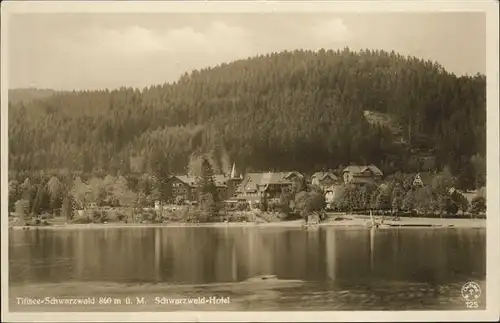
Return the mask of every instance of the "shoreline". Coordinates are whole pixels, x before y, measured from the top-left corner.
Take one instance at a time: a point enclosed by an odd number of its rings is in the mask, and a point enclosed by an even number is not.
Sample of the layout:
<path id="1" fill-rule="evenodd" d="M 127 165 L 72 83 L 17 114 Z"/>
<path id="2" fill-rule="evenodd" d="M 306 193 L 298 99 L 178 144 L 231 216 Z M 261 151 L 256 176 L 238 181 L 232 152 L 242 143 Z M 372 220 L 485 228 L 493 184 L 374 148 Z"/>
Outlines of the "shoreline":
<path id="1" fill-rule="evenodd" d="M 31 230 L 46 229 L 50 230 L 73 229 L 89 229 L 112 228 L 171 228 L 194 227 L 215 227 L 219 228 L 232 227 L 247 227 L 260 228 L 264 227 L 277 228 L 296 228 L 305 227 L 310 228 L 329 227 L 352 228 L 370 228 L 370 220 L 363 217 L 357 217 L 347 220 L 330 220 L 320 223 L 310 223 L 306 226 L 303 220 L 284 221 L 263 223 L 255 222 L 232 222 L 224 223 L 218 222 L 196 223 L 173 222 L 159 223 L 121 223 L 117 222 L 105 223 L 75 224 L 51 224 L 43 226 L 34 226 L 10 225 L 8 229 L 19 230 Z M 377 228 L 382 229 L 432 229 L 455 228 L 486 228 L 486 219 L 461 219 L 439 218 L 402 218 L 398 221 L 386 220 L 382 225 Z"/>

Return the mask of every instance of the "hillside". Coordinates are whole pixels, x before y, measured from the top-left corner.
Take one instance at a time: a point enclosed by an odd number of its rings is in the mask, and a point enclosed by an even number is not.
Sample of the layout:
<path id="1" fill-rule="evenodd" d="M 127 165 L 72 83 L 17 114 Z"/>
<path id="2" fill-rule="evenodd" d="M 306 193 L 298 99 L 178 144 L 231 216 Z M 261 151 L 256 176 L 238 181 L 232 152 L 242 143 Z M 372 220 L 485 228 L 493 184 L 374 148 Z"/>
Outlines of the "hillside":
<path id="1" fill-rule="evenodd" d="M 35 100 L 47 98 L 56 94 L 56 91 L 49 89 L 24 88 L 23 88 L 18 89 L 10 89 L 8 93 L 8 99 L 9 103 L 15 104 L 20 103 L 28 103 Z"/>
<path id="2" fill-rule="evenodd" d="M 485 122 L 485 76 L 457 77 L 435 63 L 381 51 L 353 52 L 347 49 L 341 51 L 293 51 L 263 55 L 185 74 L 176 83 L 153 86 L 141 91 L 127 88 L 111 91 L 106 90 L 64 93 L 11 107 L 9 118 L 10 169 L 16 171 L 31 169 L 66 169 L 73 171 L 108 173 L 139 171 L 149 171 L 158 165 L 168 172 L 185 172 L 194 154 L 211 153 L 216 170 L 234 160 L 242 170 L 296 170 L 308 172 L 353 163 L 375 163 L 386 172 L 418 170 L 420 166 L 412 157 L 411 148 L 435 155 L 437 169 L 447 164 L 455 174 L 461 174 L 469 184 L 477 173 L 477 161 L 484 162 L 486 129 Z M 368 121 L 364 111 L 390 116 L 400 130 L 396 133 L 386 124 Z M 405 145 L 397 144 L 397 135 L 404 141 Z"/>
<path id="3" fill-rule="evenodd" d="M 366 110 L 364 112 L 365 119 L 369 122 L 367 123 L 374 125 L 378 125 L 388 129 L 394 137 L 396 142 L 404 143 L 406 142 L 404 137 L 403 128 L 395 117 L 387 113 L 377 112 Z"/>

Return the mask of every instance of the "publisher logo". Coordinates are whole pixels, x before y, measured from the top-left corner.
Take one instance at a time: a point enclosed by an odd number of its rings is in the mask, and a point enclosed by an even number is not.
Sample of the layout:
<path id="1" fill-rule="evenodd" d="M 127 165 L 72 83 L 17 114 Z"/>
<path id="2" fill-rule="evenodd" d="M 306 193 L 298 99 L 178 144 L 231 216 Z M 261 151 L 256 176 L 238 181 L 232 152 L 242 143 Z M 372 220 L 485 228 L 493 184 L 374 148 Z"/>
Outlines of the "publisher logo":
<path id="1" fill-rule="evenodd" d="M 479 285 L 477 283 L 473 282 L 466 282 L 468 283 L 464 284 L 461 290 L 462 297 L 467 301 L 474 301 L 478 300 L 481 295 L 481 289 Z"/>

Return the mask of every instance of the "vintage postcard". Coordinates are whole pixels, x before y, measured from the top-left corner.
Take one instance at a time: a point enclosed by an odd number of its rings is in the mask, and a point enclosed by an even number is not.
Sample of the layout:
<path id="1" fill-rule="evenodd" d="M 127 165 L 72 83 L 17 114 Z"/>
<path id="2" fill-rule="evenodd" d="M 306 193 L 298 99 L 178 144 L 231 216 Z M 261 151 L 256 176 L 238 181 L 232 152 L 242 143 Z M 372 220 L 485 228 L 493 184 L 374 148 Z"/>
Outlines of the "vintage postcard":
<path id="1" fill-rule="evenodd" d="M 500 304 L 499 209 L 498 2 L 494 1 L 114 1 L 3 1 L 1 9 L 1 100 L 2 322 L 141 321 L 498 321 Z"/>

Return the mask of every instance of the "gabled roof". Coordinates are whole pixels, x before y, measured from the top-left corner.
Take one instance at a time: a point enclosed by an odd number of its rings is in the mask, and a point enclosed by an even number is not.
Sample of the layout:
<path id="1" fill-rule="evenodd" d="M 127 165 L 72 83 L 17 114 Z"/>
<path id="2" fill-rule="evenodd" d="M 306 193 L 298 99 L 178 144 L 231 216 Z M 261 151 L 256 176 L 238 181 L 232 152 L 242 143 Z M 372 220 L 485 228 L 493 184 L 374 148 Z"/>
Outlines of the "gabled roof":
<path id="1" fill-rule="evenodd" d="M 383 174 L 381 170 L 377 167 L 375 165 L 371 164 L 372 165 L 354 166 L 355 165 L 348 166 L 342 171 L 344 172 L 342 173 L 347 172 L 354 174 L 354 175 L 363 173 L 367 170 L 369 170 L 376 176 L 383 176 Z"/>
<path id="2" fill-rule="evenodd" d="M 372 184 L 373 182 L 373 178 L 367 177 L 356 176 L 348 183 L 353 184 Z"/>
<path id="3" fill-rule="evenodd" d="M 472 202 L 474 198 L 481 197 L 487 198 L 486 197 L 486 187 L 483 187 L 477 190 L 467 191 L 457 191 L 461 194 L 466 198 L 469 203 L 471 203 Z"/>
<path id="4" fill-rule="evenodd" d="M 338 178 L 334 173 L 330 172 L 317 172 L 313 174 L 311 178 L 316 178 L 321 181 L 327 179 L 325 178 L 329 177 L 333 180 L 337 180 Z"/>
<path id="5" fill-rule="evenodd" d="M 289 179 L 292 175 L 296 175 L 295 176 L 303 178 L 304 177 L 303 174 L 300 173 L 295 171 L 290 171 L 292 172 L 287 172 L 283 173 L 284 175 L 285 173 L 284 178 Z"/>
<path id="6" fill-rule="evenodd" d="M 241 193 L 246 192 L 256 192 L 270 184 L 290 184 L 292 183 L 290 179 L 291 175 L 296 175 L 302 178 L 302 174 L 295 172 L 277 172 L 275 173 L 270 172 L 266 173 L 249 173 L 244 176 L 243 180 L 237 190 L 237 192 Z"/>
<path id="7" fill-rule="evenodd" d="M 478 192 L 476 191 L 468 191 L 466 192 L 460 192 L 467 200 L 470 204 L 475 197 L 476 197 Z"/>
<path id="8" fill-rule="evenodd" d="M 175 177 L 184 183 L 192 187 L 196 187 L 197 183 L 197 177 L 193 176 L 185 175 L 176 175 L 178 176 L 173 176 Z M 217 174 L 213 176 L 214 178 L 215 185 L 218 187 L 225 187 L 227 184 L 228 177 L 224 175 Z"/>
<path id="9" fill-rule="evenodd" d="M 243 180 L 239 186 L 237 190 L 237 192 L 242 192 L 240 193 L 247 192 L 256 192 L 258 189 L 258 184 L 260 183 L 262 175 L 264 174 L 260 173 L 249 173 L 244 176 Z"/>
<path id="10" fill-rule="evenodd" d="M 419 176 L 423 184 L 424 185 L 428 185 L 432 182 L 433 178 L 437 175 L 436 173 L 428 172 L 420 172 L 415 175 L 415 179 L 418 175 Z"/>
<path id="11" fill-rule="evenodd" d="M 216 186 L 221 187 L 227 186 L 227 182 L 229 178 L 225 175 L 216 174 L 218 175 L 214 175 L 214 179 L 215 183 Z"/>
<path id="12" fill-rule="evenodd" d="M 373 165 L 368 165 L 367 168 L 371 170 L 376 176 L 383 176 L 383 173 L 377 166 Z"/>
<path id="13" fill-rule="evenodd" d="M 264 173 L 262 177 L 261 184 L 261 185 L 276 184 L 291 184 L 292 182 L 292 176 L 294 175 L 301 178 L 304 176 L 301 173 L 292 171 L 294 172 L 272 172 Z"/>
<path id="14" fill-rule="evenodd" d="M 182 175 L 176 175 L 178 176 L 173 176 L 178 179 L 182 182 L 190 186 L 196 186 L 196 179 L 194 176 Z"/>

